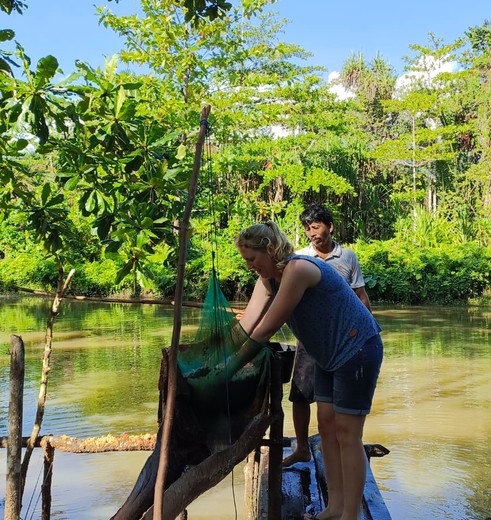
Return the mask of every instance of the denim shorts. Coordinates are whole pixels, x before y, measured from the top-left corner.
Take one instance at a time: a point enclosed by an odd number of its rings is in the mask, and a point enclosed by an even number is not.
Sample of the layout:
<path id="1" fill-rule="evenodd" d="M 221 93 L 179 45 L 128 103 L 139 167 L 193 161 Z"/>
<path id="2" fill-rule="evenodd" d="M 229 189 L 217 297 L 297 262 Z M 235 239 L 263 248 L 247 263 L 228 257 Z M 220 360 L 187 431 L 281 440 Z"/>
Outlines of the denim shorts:
<path id="1" fill-rule="evenodd" d="M 310 392 L 306 392 L 305 390 L 300 389 L 295 380 L 291 380 L 291 387 L 289 395 L 289 400 L 294 403 L 312 404 L 315 401 L 314 396 L 314 386 L 315 385 L 311 384 Z"/>
<path id="2" fill-rule="evenodd" d="M 376 335 L 368 340 L 358 352 L 336 371 L 326 371 L 315 365 L 315 401 L 320 402 L 333 403 L 334 412 L 356 415 L 367 415 L 370 411 L 373 397 L 383 357 L 383 346 L 380 336 Z"/>
<path id="3" fill-rule="evenodd" d="M 315 362 L 311 356 L 306 351 L 304 346 L 299 341 L 296 348 L 295 361 L 289 397 L 290 402 L 310 404 L 314 402 L 314 390 Z"/>

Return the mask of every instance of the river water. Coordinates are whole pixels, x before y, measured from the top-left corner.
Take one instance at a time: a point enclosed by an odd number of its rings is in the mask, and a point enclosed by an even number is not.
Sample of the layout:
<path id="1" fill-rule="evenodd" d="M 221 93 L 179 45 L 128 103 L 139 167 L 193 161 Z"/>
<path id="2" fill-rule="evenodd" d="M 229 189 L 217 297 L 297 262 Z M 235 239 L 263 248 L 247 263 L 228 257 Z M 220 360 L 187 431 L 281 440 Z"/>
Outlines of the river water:
<path id="1" fill-rule="evenodd" d="M 389 455 L 370 463 L 384 498 L 394 520 L 486 520 L 491 514 L 491 309 L 474 307 L 375 307 L 374 314 L 383 329 L 385 357 L 372 411 L 367 420 L 364 442 L 382 444 L 391 450 Z M 61 312 L 55 323 L 53 352 L 46 411 L 41 433 L 85 437 L 110 434 L 155 432 L 158 394 L 157 385 L 162 347 L 170 345 L 173 320 L 173 308 L 159 305 L 139 305 L 75 302 L 66 300 L 62 303 Z M 149 453 L 68 454 L 57 450 L 54 463 L 52 518 L 58 520 L 102 520 L 110 518 L 124 501 Z M 24 435 L 30 434 L 35 413 L 46 323 L 50 302 L 42 299 L 17 297 L 0 297 L 0 435 L 6 435 L 10 334 L 21 335 L 26 345 L 26 376 L 24 406 Z M 205 494 L 188 508 L 189 518 L 199 520 L 227 520 L 243 517 L 243 468 L 239 466 L 220 485 Z M 41 450 L 34 450 L 21 514 L 24 519 L 40 517 L 39 481 L 41 466 Z M 185 308 L 181 338 L 182 343 L 193 339 L 199 319 L 199 309 Z M 0 450 L 0 510 L 5 491 L 6 450 Z M 285 398 L 285 435 L 293 435 L 290 404 Z M 313 420 L 310 433 L 317 433 Z"/>

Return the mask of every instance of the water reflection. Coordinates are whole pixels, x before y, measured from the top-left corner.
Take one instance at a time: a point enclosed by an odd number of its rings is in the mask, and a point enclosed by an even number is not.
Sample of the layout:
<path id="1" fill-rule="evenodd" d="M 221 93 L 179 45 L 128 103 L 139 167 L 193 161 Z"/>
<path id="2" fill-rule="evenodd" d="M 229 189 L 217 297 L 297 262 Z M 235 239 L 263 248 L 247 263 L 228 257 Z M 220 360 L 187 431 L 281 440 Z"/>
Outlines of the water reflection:
<path id="1" fill-rule="evenodd" d="M 376 476 L 394 518 L 451 519 L 485 519 L 491 514 L 491 481 L 489 445 L 491 434 L 491 380 L 491 348 L 489 338 L 491 315 L 488 309 L 436 308 L 382 309 L 375 314 L 384 328 L 386 355 L 372 414 L 367 421 L 366 436 L 367 442 L 380 442 L 391 449 L 391 455 L 372 462 Z"/>
<path id="2" fill-rule="evenodd" d="M 394 520 L 484 519 L 491 515 L 491 459 L 489 449 L 491 438 L 491 346 L 490 338 L 491 310 L 461 307 L 376 307 L 375 314 L 382 326 L 386 353 L 372 413 L 367 420 L 365 442 L 383 444 L 392 451 L 387 457 L 372 460 L 372 467 Z M 171 343 L 173 308 L 155 305 L 100 304 L 63 301 L 61 316 L 56 320 L 52 368 L 43 432 L 83 437 L 98 435 L 155 431 L 158 375 L 162 348 Z M 53 486 L 53 519 L 90 520 L 109 518 L 125 499 L 148 453 L 79 455 L 57 452 Z M 34 416 L 49 302 L 30 298 L 1 298 L 0 303 L 0 332 L 1 352 L 6 352 L 12 333 L 21 334 L 26 344 L 25 435 L 29 434 Z M 190 518 L 203 519 L 240 518 L 243 511 L 243 475 L 240 467 L 220 485 L 207 493 L 189 508 Z M 0 435 L 6 435 L 9 357 L 4 353 L 0 358 Z M 184 343 L 194 337 L 199 317 L 198 309 L 184 309 L 182 337 Z M 285 432 L 293 436 L 290 405 L 285 399 Z M 0 450 L 0 463 L 5 467 L 5 450 Z M 4 496 L 4 480 L 0 480 L 0 497 Z M 37 478 L 37 470 L 33 465 L 32 478 Z M 312 422 L 311 433 L 316 433 Z"/>

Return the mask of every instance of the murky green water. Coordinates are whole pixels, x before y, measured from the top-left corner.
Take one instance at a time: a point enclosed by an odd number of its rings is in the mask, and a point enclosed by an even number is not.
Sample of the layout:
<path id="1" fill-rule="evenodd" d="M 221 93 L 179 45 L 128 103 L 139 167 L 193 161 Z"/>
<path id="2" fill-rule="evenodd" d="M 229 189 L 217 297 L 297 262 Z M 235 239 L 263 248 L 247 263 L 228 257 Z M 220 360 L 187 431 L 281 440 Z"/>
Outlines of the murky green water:
<path id="1" fill-rule="evenodd" d="M 375 307 L 375 314 L 384 330 L 385 358 L 372 412 L 366 423 L 365 442 L 383 444 L 392 451 L 387 457 L 372 460 L 372 468 L 394 520 L 483 520 L 491 516 L 491 309 L 456 307 L 429 307 L 389 308 Z M 171 343 L 173 308 L 155 305 L 102 304 L 64 301 L 56 325 L 46 412 L 42 432 L 83 437 L 109 434 L 155 432 L 161 348 Z M 101 520 L 109 518 L 124 501 L 148 455 L 144 453 L 70 454 L 57 451 L 54 465 L 52 518 L 59 520 Z M 2 297 L 0 303 L 0 435 L 6 435 L 10 334 L 21 334 L 26 345 L 26 376 L 24 434 L 30 433 L 35 412 L 47 314 L 51 302 L 39 299 Z M 198 520 L 243 518 L 243 470 L 239 467 L 221 485 L 207 493 L 189 508 L 189 517 Z M 41 468 L 41 451 L 36 449 L 31 462 L 29 481 L 24 500 L 23 518 L 39 518 L 40 503 L 39 492 L 35 485 Z M 199 318 L 199 309 L 184 308 L 182 342 L 193 338 Z M 0 500 L 5 495 L 5 450 L 0 450 Z M 293 435 L 289 402 L 285 401 L 285 434 Z M 313 422 L 310 432 L 317 433 Z"/>

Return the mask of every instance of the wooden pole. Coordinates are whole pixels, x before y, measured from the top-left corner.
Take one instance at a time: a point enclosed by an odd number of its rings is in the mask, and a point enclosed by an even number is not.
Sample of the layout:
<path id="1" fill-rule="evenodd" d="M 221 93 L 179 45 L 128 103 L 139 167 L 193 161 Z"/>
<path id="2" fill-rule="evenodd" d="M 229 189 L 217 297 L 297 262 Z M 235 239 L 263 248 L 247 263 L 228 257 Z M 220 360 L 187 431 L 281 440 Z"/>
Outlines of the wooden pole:
<path id="1" fill-rule="evenodd" d="M 162 520 L 165 482 L 168 466 L 168 451 L 174 416 L 177 379 L 177 353 L 180 340 L 183 293 L 185 268 L 187 256 L 187 239 L 188 227 L 196 193 L 198 176 L 200 167 L 203 147 L 208 127 L 207 121 L 211 108 L 208 104 L 202 111 L 199 133 L 196 148 L 192 175 L 190 180 L 185 208 L 179 229 L 179 253 L 176 277 L 174 322 L 172 339 L 169 354 L 169 364 L 168 389 L 166 398 L 162 440 L 159 459 L 159 464 L 154 494 L 153 520 Z"/>
<path id="2" fill-rule="evenodd" d="M 9 413 L 8 422 L 8 435 L 9 441 L 7 449 L 7 473 L 5 507 L 4 520 L 18 520 L 20 516 L 22 497 L 22 475 L 21 471 L 22 437 L 23 400 L 24 386 L 25 362 L 25 352 L 23 340 L 20 336 L 11 335 L 11 348 Z"/>
<path id="3" fill-rule="evenodd" d="M 282 408 L 282 378 L 281 373 L 282 363 L 282 359 L 276 356 L 272 356 L 270 365 L 271 383 L 271 409 L 272 421 L 270 429 L 269 463 L 268 480 L 268 519 L 278 519 L 282 518 L 281 513 L 282 491 L 282 466 L 283 444 L 283 432 L 284 414 Z"/>
<path id="4" fill-rule="evenodd" d="M 257 520 L 258 516 L 259 500 L 260 478 L 261 447 L 259 445 L 255 450 L 248 455 L 247 463 L 244 469 L 245 484 L 244 493 L 245 516 L 245 520 Z"/>
<path id="5" fill-rule="evenodd" d="M 50 520 L 51 502 L 51 488 L 53 468 L 55 449 L 49 443 L 43 444 L 44 466 L 44 474 L 43 483 L 41 487 L 42 491 L 42 507 L 41 520 Z"/>

